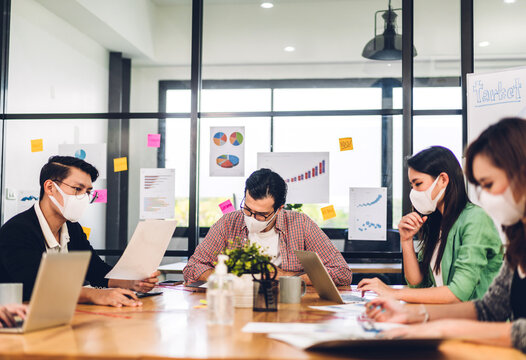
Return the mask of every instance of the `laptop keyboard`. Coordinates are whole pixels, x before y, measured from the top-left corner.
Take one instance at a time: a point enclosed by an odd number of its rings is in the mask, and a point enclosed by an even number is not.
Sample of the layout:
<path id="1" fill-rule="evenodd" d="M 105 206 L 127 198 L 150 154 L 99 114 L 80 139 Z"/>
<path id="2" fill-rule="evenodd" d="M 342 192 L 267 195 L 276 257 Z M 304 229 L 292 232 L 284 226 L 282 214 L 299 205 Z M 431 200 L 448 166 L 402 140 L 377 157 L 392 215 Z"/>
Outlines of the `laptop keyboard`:
<path id="1" fill-rule="evenodd" d="M 11 327 L 7 327 L 5 323 L 2 321 L 0 321 L 1 325 L 5 328 L 22 328 L 24 323 L 24 319 L 18 318 L 20 317 L 15 317 L 15 325 Z"/>

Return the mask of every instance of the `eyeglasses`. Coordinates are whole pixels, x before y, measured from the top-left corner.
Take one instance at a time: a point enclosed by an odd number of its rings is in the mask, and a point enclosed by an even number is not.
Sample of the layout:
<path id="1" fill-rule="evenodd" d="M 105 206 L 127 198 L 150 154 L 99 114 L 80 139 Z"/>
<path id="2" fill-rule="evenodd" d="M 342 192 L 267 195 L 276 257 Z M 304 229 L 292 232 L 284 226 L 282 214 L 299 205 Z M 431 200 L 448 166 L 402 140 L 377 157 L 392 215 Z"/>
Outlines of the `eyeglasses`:
<path id="1" fill-rule="evenodd" d="M 244 214 L 251 217 L 253 216 L 256 220 L 260 221 L 264 221 L 270 218 L 275 212 L 275 210 L 269 213 L 253 212 L 250 208 L 246 207 L 245 203 L 245 199 L 243 199 L 240 205 L 240 207 Z"/>
<path id="2" fill-rule="evenodd" d="M 84 188 L 76 187 L 77 186 L 72 186 L 63 182 L 64 181 L 57 180 L 53 180 L 53 181 L 67 186 L 75 190 L 74 194 L 76 198 L 80 200 L 88 196 L 90 204 L 94 202 L 98 197 L 98 192 L 96 192 L 92 193 L 92 190 L 86 190 L 84 193 Z"/>

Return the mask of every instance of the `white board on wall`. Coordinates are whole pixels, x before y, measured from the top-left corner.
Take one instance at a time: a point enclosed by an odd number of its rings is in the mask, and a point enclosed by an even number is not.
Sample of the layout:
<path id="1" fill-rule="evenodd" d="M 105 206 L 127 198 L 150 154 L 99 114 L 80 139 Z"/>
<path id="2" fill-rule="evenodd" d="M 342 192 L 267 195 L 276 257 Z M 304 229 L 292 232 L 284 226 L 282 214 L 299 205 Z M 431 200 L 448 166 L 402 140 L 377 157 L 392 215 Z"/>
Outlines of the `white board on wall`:
<path id="1" fill-rule="evenodd" d="M 526 118 L 526 67 L 517 67 L 490 73 L 472 74 L 467 74 L 467 106 L 468 128 L 468 143 L 472 142 L 487 127 L 505 117 L 519 117 Z"/>

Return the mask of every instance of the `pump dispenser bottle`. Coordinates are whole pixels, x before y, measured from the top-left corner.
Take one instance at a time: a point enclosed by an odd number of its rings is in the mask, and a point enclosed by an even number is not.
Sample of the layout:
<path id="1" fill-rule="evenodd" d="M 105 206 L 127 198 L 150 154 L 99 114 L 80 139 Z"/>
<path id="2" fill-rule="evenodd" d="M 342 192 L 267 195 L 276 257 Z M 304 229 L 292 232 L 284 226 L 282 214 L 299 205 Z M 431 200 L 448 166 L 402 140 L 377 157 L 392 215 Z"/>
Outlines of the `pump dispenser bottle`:
<path id="1" fill-rule="evenodd" d="M 216 265 L 214 273 L 208 278 L 207 289 L 207 298 L 208 320 L 208 325 L 232 325 L 234 318 L 233 287 L 233 275 L 227 273 L 227 267 L 225 262 L 229 259 L 227 255 L 218 255 L 218 264 Z"/>

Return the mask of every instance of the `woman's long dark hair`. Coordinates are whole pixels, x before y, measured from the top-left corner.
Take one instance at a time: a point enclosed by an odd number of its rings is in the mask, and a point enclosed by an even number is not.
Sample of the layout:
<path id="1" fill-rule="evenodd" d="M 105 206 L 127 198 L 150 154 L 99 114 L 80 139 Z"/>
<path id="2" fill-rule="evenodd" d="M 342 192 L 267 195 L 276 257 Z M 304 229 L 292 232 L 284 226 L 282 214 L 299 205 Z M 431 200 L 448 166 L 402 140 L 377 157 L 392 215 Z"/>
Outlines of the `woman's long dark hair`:
<path id="1" fill-rule="evenodd" d="M 422 273 L 427 274 L 434 251 L 439 240 L 439 233 L 442 240 L 438 250 L 434 271 L 438 272 L 447 240 L 449 232 L 463 210 L 469 201 L 466 190 L 463 173 L 460 165 L 454 154 L 448 148 L 437 146 L 432 146 L 414 155 L 406 161 L 409 167 L 419 172 L 427 174 L 435 178 L 442 173 L 446 173 L 449 177 L 449 181 L 444 194 L 444 209 L 442 215 L 438 209 L 429 215 L 427 220 L 420 229 L 419 236 L 423 245 L 422 249 L 423 257 L 420 266 Z"/>
<path id="2" fill-rule="evenodd" d="M 466 151 L 466 175 L 469 182 L 478 185 L 473 173 L 473 162 L 475 157 L 480 154 L 486 156 L 497 168 L 501 169 L 505 172 L 510 183 L 511 189 L 515 192 L 519 192 L 522 196 L 526 196 L 526 120 L 518 118 L 506 118 L 484 130 L 478 138 L 470 144 Z M 506 250 L 506 260 L 514 270 L 519 265 L 526 270 L 526 224 L 521 221 L 513 225 L 502 227 L 507 236 L 508 242 Z"/>

